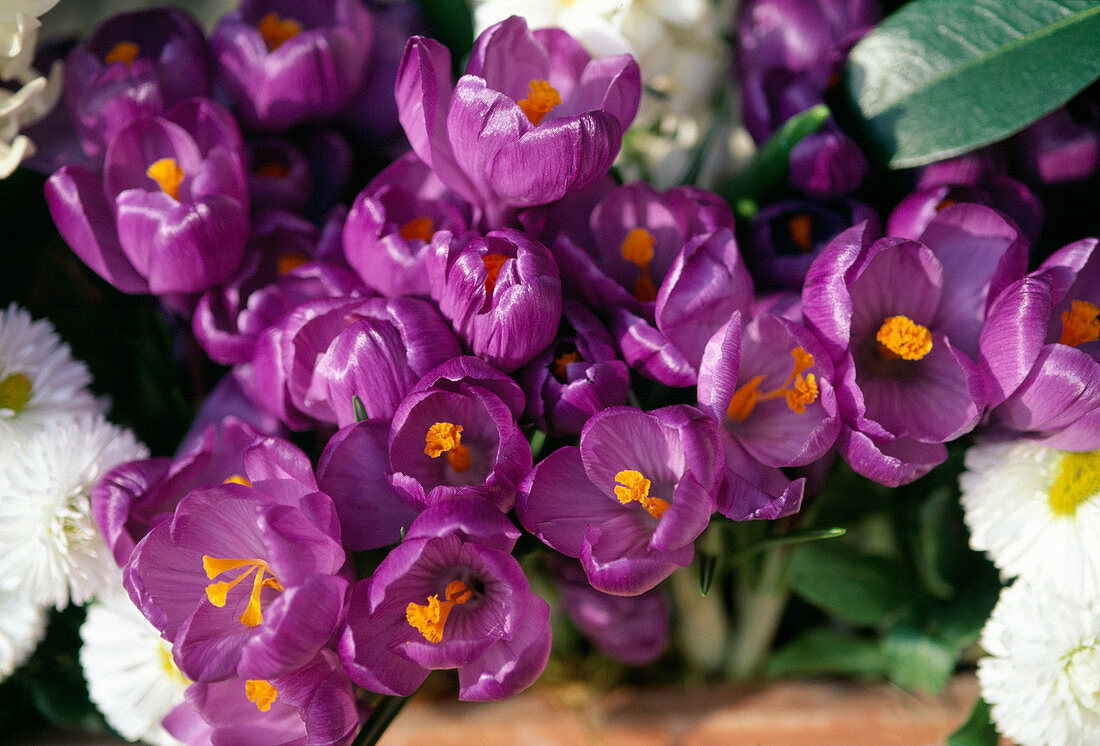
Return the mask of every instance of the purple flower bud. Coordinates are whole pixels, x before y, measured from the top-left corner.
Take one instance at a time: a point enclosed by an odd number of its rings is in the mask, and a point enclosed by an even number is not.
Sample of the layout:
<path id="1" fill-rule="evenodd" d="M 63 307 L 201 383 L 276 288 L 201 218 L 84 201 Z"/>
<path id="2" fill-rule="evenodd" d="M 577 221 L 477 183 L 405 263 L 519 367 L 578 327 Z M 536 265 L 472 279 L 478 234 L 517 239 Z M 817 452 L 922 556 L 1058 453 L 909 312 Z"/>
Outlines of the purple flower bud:
<path id="1" fill-rule="evenodd" d="M 789 167 L 789 181 L 792 186 L 811 196 L 828 198 L 842 196 L 855 190 L 869 171 L 867 160 L 853 140 L 833 126 L 809 135 L 798 142 L 790 152 Z"/>
<path id="2" fill-rule="evenodd" d="M 216 63 L 215 82 L 245 126 L 268 131 L 282 131 L 302 122 L 328 119 L 343 108 L 359 85 L 373 35 L 370 13 L 356 0 L 302 0 L 290 3 L 279 0 L 243 0 L 239 8 L 224 15 L 211 34 L 210 45 Z"/>

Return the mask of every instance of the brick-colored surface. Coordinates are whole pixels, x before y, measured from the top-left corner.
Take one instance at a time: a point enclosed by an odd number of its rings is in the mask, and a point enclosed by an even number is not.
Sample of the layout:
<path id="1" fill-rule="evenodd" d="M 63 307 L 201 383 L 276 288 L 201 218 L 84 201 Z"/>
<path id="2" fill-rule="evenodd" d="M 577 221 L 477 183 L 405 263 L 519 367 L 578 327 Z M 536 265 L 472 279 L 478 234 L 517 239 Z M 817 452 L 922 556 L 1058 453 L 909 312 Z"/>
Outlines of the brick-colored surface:
<path id="1" fill-rule="evenodd" d="M 750 691 L 725 688 L 694 690 L 617 690 L 603 694 L 588 693 L 581 685 L 537 686 L 513 700 L 484 704 L 413 700 L 403 710 L 380 742 L 380 746 L 651 746 L 917 746 L 943 744 L 947 735 L 966 719 L 978 693 L 973 676 L 959 676 L 937 697 L 913 696 L 887 684 L 862 685 L 843 682 L 789 682 Z"/>

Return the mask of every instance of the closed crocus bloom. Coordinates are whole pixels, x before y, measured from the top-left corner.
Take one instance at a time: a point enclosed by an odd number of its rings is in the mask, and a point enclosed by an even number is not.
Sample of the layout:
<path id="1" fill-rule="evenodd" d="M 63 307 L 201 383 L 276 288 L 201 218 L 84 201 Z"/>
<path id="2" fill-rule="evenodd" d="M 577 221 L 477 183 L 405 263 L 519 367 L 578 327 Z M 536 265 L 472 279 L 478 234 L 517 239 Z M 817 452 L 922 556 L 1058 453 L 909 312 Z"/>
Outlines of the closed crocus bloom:
<path id="1" fill-rule="evenodd" d="M 65 68 L 65 105 L 85 153 L 94 163 L 101 163 L 109 144 L 124 126 L 136 119 L 160 114 L 186 99 L 209 96 L 208 50 L 203 31 L 190 16 L 177 8 L 157 8 L 117 14 L 101 24 L 86 43 L 77 46 L 67 56 Z"/>
<path id="2" fill-rule="evenodd" d="M 240 135 L 230 114 L 209 100 L 193 99 L 174 107 L 163 115 L 135 120 L 121 130 L 108 149 L 103 178 L 80 166 L 65 166 L 47 180 L 45 191 L 52 217 L 74 252 L 91 268 L 118 289 L 128 293 L 183 294 L 199 292 L 230 277 L 240 262 L 248 227 L 248 196 L 244 174 Z"/>
<path id="3" fill-rule="evenodd" d="M 981 359 L 990 381 L 992 410 L 988 422 L 995 429 L 1018 438 L 1021 433 L 1050 447 L 1076 451 L 1100 449 L 1100 255 L 1097 238 L 1088 238 L 1071 244 L 1054 253 L 1038 269 L 1005 289 L 990 307 L 989 316 L 980 338 Z"/>
<path id="4" fill-rule="evenodd" d="M 581 432 L 580 447 L 561 447 L 537 465 L 522 483 L 516 511 L 525 528 L 565 556 L 579 558 L 592 587 L 607 594 L 633 596 L 649 591 L 678 567 L 688 566 L 694 555 L 693 543 L 710 522 L 722 476 L 722 456 L 715 421 L 690 406 L 676 405 L 648 412 L 628 407 L 612 407 L 592 417 Z"/>
<path id="5" fill-rule="evenodd" d="M 215 63 L 215 83 L 228 99 L 245 126 L 268 131 L 282 131 L 302 122 L 328 119 L 345 106 L 361 80 L 372 37 L 372 23 L 368 11 L 356 0 L 243 0 L 238 9 L 223 16 L 212 33 L 210 43 Z"/>
<path id="6" fill-rule="evenodd" d="M 244 471 L 219 485 L 196 488 L 180 500 L 170 520 L 160 520 L 136 546 L 123 572 L 129 595 L 164 638 L 172 643 L 174 659 L 182 672 L 194 681 L 217 681 L 231 678 L 268 679 L 286 674 L 311 662 L 341 622 L 347 581 L 336 574 L 344 563 L 338 520 L 330 498 L 318 490 L 308 458 L 291 444 L 280 440 L 267 449 L 248 448 L 244 453 Z"/>
<path id="7" fill-rule="evenodd" d="M 301 213 L 307 204 L 312 187 L 312 177 L 309 164 L 303 152 L 289 141 L 273 137 L 265 137 L 245 142 L 248 184 L 253 209 L 257 211 L 268 208 L 274 208 Z"/>
<path id="8" fill-rule="evenodd" d="M 347 261 L 367 286 L 388 297 L 407 295 L 430 296 L 430 285 L 425 265 L 430 253 L 430 241 L 438 230 L 460 233 L 466 230 L 468 209 L 431 171 L 415 154 L 409 153 L 398 159 L 376 176 L 356 198 L 348 215 L 343 234 L 343 250 Z"/>
<path id="9" fill-rule="evenodd" d="M 511 371 L 523 365 L 552 341 L 561 317 L 561 285 L 556 264 L 548 249 L 522 232 L 514 229 L 501 229 L 482 236 L 472 233 L 456 235 L 443 230 L 432 239 L 430 253 L 425 262 L 432 297 L 439 305 L 440 310 L 472 352 L 502 370 Z"/>
<path id="10" fill-rule="evenodd" d="M 971 183 L 941 183 L 922 187 L 903 199 L 893 210 L 887 220 L 887 235 L 918 239 L 933 218 L 943 209 L 957 203 L 971 203 L 984 205 L 1001 211 L 1017 224 L 1031 242 L 1037 241 L 1042 227 L 1044 212 L 1042 205 L 1036 196 L 1022 183 L 1003 175 L 996 175 Z"/>
<path id="11" fill-rule="evenodd" d="M 533 683 L 545 667 L 550 647 L 549 606 L 532 592 L 519 564 L 510 553 L 520 532 L 493 506 L 479 497 L 464 497 L 446 501 L 423 512 L 410 528 L 403 542 L 384 559 L 369 580 L 360 581 L 353 589 L 340 646 L 340 658 L 353 681 L 373 691 L 399 696 L 410 696 L 433 669 L 458 669 L 459 699 L 469 701 L 497 700 L 512 696 Z"/>
<path id="12" fill-rule="evenodd" d="M 572 37 L 557 28 L 529 32 L 524 19 L 514 16 L 485 30 L 475 42 L 465 76 L 452 84 L 449 50 L 434 40 L 417 37 L 410 38 L 397 76 L 396 93 L 400 120 L 414 151 L 448 187 L 481 210 L 482 228 L 501 227 L 508 209 L 550 203 L 605 176 L 619 149 L 622 136 L 636 112 L 640 95 L 640 74 L 637 64 L 627 55 L 592 59 Z"/>

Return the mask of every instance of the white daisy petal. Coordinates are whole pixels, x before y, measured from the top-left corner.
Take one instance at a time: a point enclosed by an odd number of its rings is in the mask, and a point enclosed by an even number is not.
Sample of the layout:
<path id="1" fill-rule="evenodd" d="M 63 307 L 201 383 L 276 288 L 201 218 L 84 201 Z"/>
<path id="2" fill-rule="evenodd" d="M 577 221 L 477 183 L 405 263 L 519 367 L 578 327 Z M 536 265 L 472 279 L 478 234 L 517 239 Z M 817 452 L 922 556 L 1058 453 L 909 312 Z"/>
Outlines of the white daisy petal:
<path id="1" fill-rule="evenodd" d="M 48 614 L 43 606 L 31 603 L 15 594 L 0 591 L 0 682 L 6 678 L 28 658 L 44 635 Z"/>

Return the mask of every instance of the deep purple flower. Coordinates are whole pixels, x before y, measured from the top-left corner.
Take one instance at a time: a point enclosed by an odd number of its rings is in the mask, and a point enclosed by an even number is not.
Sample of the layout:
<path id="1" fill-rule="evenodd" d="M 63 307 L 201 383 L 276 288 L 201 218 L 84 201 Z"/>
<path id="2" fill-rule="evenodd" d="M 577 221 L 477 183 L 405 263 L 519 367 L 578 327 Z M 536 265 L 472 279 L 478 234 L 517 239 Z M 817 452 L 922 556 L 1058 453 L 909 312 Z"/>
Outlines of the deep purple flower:
<path id="1" fill-rule="evenodd" d="M 291 444 L 282 442 L 274 453 L 253 447 L 245 450 L 243 474 L 224 484 L 194 489 L 179 501 L 171 519 L 157 522 L 134 549 L 124 570 L 125 585 L 136 605 L 173 647 L 173 655 L 182 672 L 195 681 L 217 681 L 234 677 L 270 680 L 310 663 L 340 624 L 347 581 L 336 574 L 345 562 L 339 542 L 339 523 L 330 497 L 318 491 L 308 458 Z"/>
<path id="2" fill-rule="evenodd" d="M 1093 237 L 1068 245 L 1051 256 L 1038 269 L 1005 289 L 990 307 L 988 320 L 980 338 L 981 358 L 991 383 L 989 423 L 995 431 L 1017 437 L 1022 434 L 1055 448 L 1079 451 L 1100 449 L 1100 263 L 1098 241 Z"/>
<path id="3" fill-rule="evenodd" d="M 1067 107 L 1062 107 L 1031 125 L 1016 136 L 1013 143 L 1018 166 L 1031 183 L 1046 184 L 1056 184 L 1087 179 L 1097 173 L 1100 168 L 1100 133 L 1095 122 L 1077 122 Z"/>
<path id="4" fill-rule="evenodd" d="M 788 179 L 791 185 L 802 192 L 811 196 L 825 198 L 842 196 L 857 189 L 869 171 L 869 166 L 865 157 L 854 141 L 842 132 L 830 120 L 820 131 L 807 136 L 798 142 L 790 151 Z"/>
<path id="5" fill-rule="evenodd" d="M 539 428 L 554 435 L 565 434 L 578 435 L 589 417 L 609 407 L 625 404 L 629 387 L 629 369 L 617 356 L 612 339 L 601 323 L 587 308 L 567 298 L 563 304 L 563 319 L 557 336 L 551 345 L 539 354 L 517 374 L 526 395 L 528 413 Z"/>
<path id="6" fill-rule="evenodd" d="M 591 418 L 582 431 L 579 447 L 561 447 L 537 465 L 522 483 L 516 511 L 524 527 L 564 555 L 579 558 L 591 585 L 599 591 L 616 595 L 638 595 L 654 587 L 678 567 L 688 566 L 694 554 L 693 542 L 706 527 L 715 508 L 723 463 L 715 421 L 690 406 L 677 405 L 647 412 L 628 407 L 609 408 Z"/>
<path id="7" fill-rule="evenodd" d="M 887 220 L 887 235 L 918 239 L 933 218 L 944 208 L 957 203 L 975 203 L 998 209 L 1015 222 L 1031 243 L 1037 240 L 1043 224 L 1043 208 L 1037 197 L 1023 184 L 1006 176 L 994 176 L 972 185 L 962 184 L 938 184 L 921 188 L 904 198 L 894 209 Z"/>
<path id="8" fill-rule="evenodd" d="M 87 42 L 74 48 L 67 57 L 65 68 L 65 105 L 85 153 L 94 163 L 100 163 L 110 142 L 128 124 L 136 119 L 159 115 L 186 99 L 208 97 L 209 79 L 206 42 L 202 29 L 186 12 L 175 8 L 155 8 L 117 14 L 102 23 Z"/>
<path id="9" fill-rule="evenodd" d="M 622 135 L 635 115 L 640 97 L 640 71 L 633 59 L 625 55 L 592 60 L 576 41 L 559 29 L 528 30 L 524 19 L 515 16 L 485 30 L 475 42 L 466 74 L 452 85 L 450 53 L 434 39 L 410 38 L 397 76 L 396 93 L 400 120 L 414 151 L 448 187 L 484 212 L 484 228 L 502 227 L 507 209 L 549 203 L 606 175 L 620 146 Z"/>
<path id="10" fill-rule="evenodd" d="M 243 0 L 238 9 L 223 15 L 211 35 L 210 44 L 216 65 L 215 84 L 247 127 L 280 132 L 302 122 L 327 119 L 343 108 L 359 85 L 372 40 L 372 24 L 369 12 L 357 0 Z"/>
<path id="11" fill-rule="evenodd" d="M 357 702 L 350 679 L 344 671 L 335 652 L 324 648 L 311 663 L 291 673 L 268 680 L 261 679 L 249 680 L 235 679 L 210 683 L 196 682 L 186 690 L 187 701 L 174 709 L 163 721 L 164 728 L 175 738 L 188 746 L 207 746 L 211 744 L 230 743 L 240 746 L 263 746 L 304 743 L 328 746 L 339 746 L 350 743 L 367 711 Z"/>
<path id="12" fill-rule="evenodd" d="M 476 493 L 487 497 L 503 511 L 511 510 L 519 481 L 531 470 L 532 456 L 528 442 L 516 422 L 524 407 L 523 391 L 509 378 L 479 359 L 464 357 L 448 361 L 419 381 L 394 414 L 389 443 L 390 479 L 395 491 L 407 504 L 421 509 L 463 494 Z"/>
<path id="13" fill-rule="evenodd" d="M 404 541 L 383 560 L 370 579 L 358 582 L 352 591 L 347 624 L 340 643 L 341 659 L 353 681 L 371 690 L 396 696 L 410 696 L 433 669 L 458 669 L 461 700 L 495 700 L 511 696 L 533 683 L 546 664 L 550 647 L 549 606 L 532 592 L 520 566 L 510 553 L 520 532 L 490 504 L 478 497 L 452 499 L 426 510 L 415 520 Z"/>
<path id="14" fill-rule="evenodd" d="M 430 296 L 430 285 L 425 264 L 430 253 L 430 241 L 437 231 L 444 230 L 457 234 L 466 231 L 468 221 L 460 202 L 415 154 L 409 152 L 380 172 L 357 197 L 348 215 L 343 234 L 343 248 L 346 259 L 367 286 L 388 297 L 407 295 Z"/>
<path id="15" fill-rule="evenodd" d="M 248 197 L 244 173 L 240 135 L 230 114 L 212 102 L 196 99 L 184 102 L 163 115 L 135 120 L 121 130 L 108 147 L 103 178 L 80 166 L 66 166 L 48 178 L 45 191 L 51 214 L 63 237 L 86 264 L 120 290 L 127 293 L 178 294 L 195 293 L 230 277 L 240 262 L 248 226 Z"/>
<path id="16" fill-rule="evenodd" d="M 516 229 L 500 229 L 482 236 L 469 232 L 457 235 L 441 230 L 432 239 L 429 253 L 424 263 L 433 300 L 438 302 L 440 310 L 472 352 L 502 370 L 511 371 L 523 365 L 552 341 L 561 318 L 561 285 L 556 264 L 548 249 Z"/>
<path id="17" fill-rule="evenodd" d="M 301 214 L 307 204 L 312 187 L 312 177 L 309 164 L 303 153 L 289 141 L 274 137 L 265 137 L 245 142 L 248 184 L 254 210 L 275 208 Z"/>

